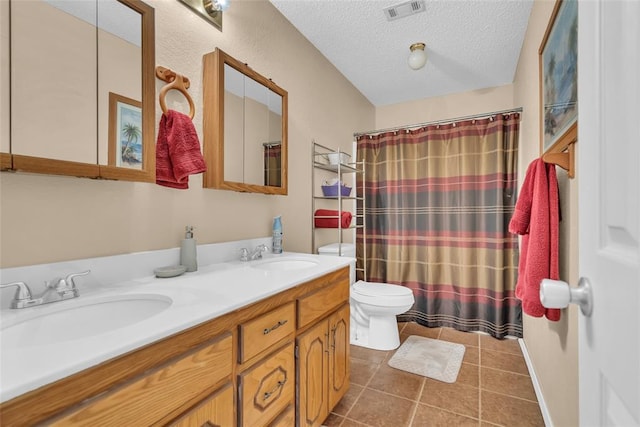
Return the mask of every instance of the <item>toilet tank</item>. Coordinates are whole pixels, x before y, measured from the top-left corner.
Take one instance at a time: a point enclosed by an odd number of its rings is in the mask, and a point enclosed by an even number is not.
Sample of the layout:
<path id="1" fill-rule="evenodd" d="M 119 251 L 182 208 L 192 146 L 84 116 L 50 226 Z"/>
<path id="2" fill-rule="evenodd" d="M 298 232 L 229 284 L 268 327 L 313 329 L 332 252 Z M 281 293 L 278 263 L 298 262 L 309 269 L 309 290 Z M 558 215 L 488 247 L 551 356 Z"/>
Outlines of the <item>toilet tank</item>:
<path id="1" fill-rule="evenodd" d="M 342 243 L 341 245 L 338 243 L 333 243 L 318 248 L 318 253 L 321 255 L 329 255 L 338 256 L 341 248 L 342 250 L 342 256 L 350 257 L 355 258 L 356 256 L 355 245 L 351 243 Z"/>

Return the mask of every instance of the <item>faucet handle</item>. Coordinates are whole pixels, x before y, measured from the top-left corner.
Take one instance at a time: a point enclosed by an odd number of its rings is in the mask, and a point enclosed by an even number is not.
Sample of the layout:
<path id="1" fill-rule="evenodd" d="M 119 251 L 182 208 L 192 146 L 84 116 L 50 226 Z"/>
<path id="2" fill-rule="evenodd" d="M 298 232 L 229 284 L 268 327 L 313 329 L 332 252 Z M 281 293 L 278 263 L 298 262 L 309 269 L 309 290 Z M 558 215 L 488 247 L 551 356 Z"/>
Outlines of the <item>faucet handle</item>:
<path id="1" fill-rule="evenodd" d="M 88 270 L 78 273 L 72 273 L 66 276 L 65 281 L 66 282 L 68 287 L 75 289 L 76 285 L 74 279 L 75 277 L 88 275 L 91 271 L 92 270 Z"/>
<path id="2" fill-rule="evenodd" d="M 14 282 L 6 284 L 0 284 L 0 288 L 4 288 L 13 286 L 17 286 L 16 292 L 14 297 L 14 301 L 24 301 L 32 299 L 32 295 L 30 290 L 26 283 L 21 281 L 16 281 L 18 282 Z"/>
<path id="3" fill-rule="evenodd" d="M 78 273 L 72 273 L 66 276 L 64 279 L 60 278 L 56 278 L 50 281 L 45 282 L 46 286 L 53 289 L 64 298 L 75 297 L 79 296 L 74 279 L 79 276 L 83 276 L 89 274 L 90 270 Z"/>
<path id="4" fill-rule="evenodd" d="M 242 261 L 248 261 L 249 259 L 249 253 L 248 249 L 243 247 L 243 248 L 240 249 L 240 254 L 241 252 L 240 259 Z"/>

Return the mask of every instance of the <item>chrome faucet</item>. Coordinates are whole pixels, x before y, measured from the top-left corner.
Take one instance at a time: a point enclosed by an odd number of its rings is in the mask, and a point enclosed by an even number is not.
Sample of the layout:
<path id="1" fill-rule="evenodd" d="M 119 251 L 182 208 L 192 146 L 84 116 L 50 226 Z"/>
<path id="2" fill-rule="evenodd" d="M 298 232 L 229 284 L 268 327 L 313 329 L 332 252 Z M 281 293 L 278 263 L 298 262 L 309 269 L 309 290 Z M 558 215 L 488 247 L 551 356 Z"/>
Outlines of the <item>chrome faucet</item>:
<path id="1" fill-rule="evenodd" d="M 262 253 L 268 251 L 268 247 L 263 244 L 256 246 L 253 252 L 249 252 L 248 248 L 241 248 L 241 252 L 240 261 L 246 261 L 260 259 L 262 258 Z"/>
<path id="2" fill-rule="evenodd" d="M 268 251 L 268 249 L 266 245 L 262 244 L 258 245 L 250 255 L 249 258 L 250 260 L 261 259 L 262 257 L 262 253 Z"/>
<path id="3" fill-rule="evenodd" d="M 74 298 L 79 296 L 79 292 L 75 284 L 74 279 L 79 276 L 83 276 L 89 274 L 90 270 L 79 273 L 73 273 L 68 275 L 64 278 L 58 278 L 45 282 L 46 288 L 37 298 L 33 298 L 29 287 L 23 282 L 16 282 L 0 285 L 0 289 L 11 286 L 17 286 L 17 291 L 11 303 L 11 308 L 16 309 L 40 305 Z"/>
<path id="4" fill-rule="evenodd" d="M 25 282 L 13 282 L 6 284 L 1 284 L 0 288 L 5 288 L 13 286 L 17 286 L 16 292 L 13 299 L 11 303 L 11 309 L 18 309 L 41 304 L 43 300 L 33 299 L 32 296 L 31 291 Z"/>

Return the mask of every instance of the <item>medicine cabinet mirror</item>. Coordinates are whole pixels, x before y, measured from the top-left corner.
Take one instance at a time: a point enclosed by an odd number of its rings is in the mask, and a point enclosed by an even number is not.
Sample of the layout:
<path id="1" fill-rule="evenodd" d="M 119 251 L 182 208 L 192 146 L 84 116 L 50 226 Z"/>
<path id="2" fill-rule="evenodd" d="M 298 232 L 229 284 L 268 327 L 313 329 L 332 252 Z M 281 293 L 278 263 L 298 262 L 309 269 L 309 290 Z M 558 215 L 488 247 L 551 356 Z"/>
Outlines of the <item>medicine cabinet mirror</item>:
<path id="1" fill-rule="evenodd" d="M 287 195 L 287 146 L 288 96 L 287 92 L 249 67 L 216 48 L 215 52 L 204 55 L 203 100 L 204 119 L 203 130 L 204 153 L 208 168 L 204 176 L 204 187 L 246 192 Z"/>
<path id="2" fill-rule="evenodd" d="M 155 44 L 153 8 L 139 0 L 104 0 L 82 1 L 48 0 L 12 1 L 2 3 L 0 11 L 3 35 L 1 40 L 2 74 L 2 168 L 40 173 L 151 182 L 155 182 L 155 82 L 153 73 Z"/>

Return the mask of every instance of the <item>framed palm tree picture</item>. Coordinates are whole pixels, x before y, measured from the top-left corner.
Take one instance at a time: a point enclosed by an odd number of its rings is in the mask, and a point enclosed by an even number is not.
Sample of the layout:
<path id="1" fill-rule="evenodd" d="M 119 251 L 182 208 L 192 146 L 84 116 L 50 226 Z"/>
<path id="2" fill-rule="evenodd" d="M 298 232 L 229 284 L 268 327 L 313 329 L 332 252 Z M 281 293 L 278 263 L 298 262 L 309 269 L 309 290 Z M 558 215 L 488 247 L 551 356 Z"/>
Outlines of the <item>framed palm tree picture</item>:
<path id="1" fill-rule="evenodd" d="M 578 4 L 577 0 L 557 0 L 539 51 L 540 75 L 541 133 L 541 154 L 564 151 L 568 145 L 576 141 L 578 112 L 577 107 L 577 48 Z"/>
<path id="2" fill-rule="evenodd" d="M 134 169 L 142 169 L 143 162 L 142 137 L 142 102 L 111 92 L 109 94 L 109 125 L 108 164 L 112 166 L 129 168 Z"/>

